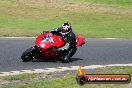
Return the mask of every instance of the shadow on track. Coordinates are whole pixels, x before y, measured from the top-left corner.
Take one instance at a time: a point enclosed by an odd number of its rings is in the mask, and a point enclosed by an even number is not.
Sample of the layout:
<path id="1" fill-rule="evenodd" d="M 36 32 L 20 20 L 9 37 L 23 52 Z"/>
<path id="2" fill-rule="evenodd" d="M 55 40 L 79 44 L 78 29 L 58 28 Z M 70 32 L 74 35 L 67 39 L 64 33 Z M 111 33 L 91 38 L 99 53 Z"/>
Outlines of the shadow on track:
<path id="1" fill-rule="evenodd" d="M 35 59 L 31 62 L 62 62 L 60 60 L 54 59 Z M 84 59 L 76 58 L 71 58 L 71 61 L 69 62 L 79 61 L 77 60 L 82 60 Z"/>
<path id="2" fill-rule="evenodd" d="M 77 58 L 71 58 L 71 62 L 80 60 L 84 60 L 83 59 Z"/>

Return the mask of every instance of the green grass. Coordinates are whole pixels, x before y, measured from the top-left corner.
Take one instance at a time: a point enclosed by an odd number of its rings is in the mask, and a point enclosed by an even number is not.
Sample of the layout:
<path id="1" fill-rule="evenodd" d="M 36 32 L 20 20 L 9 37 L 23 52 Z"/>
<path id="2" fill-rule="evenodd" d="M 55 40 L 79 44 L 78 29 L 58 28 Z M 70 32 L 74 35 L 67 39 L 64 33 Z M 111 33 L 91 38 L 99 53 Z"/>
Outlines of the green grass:
<path id="1" fill-rule="evenodd" d="M 62 23 L 67 21 L 71 23 L 73 28 L 75 32 L 81 34 L 86 37 L 95 38 L 115 37 L 116 38 L 132 38 L 132 24 L 131 26 L 132 20 L 132 8 L 131 10 L 132 5 L 131 0 L 76 0 L 78 1 L 74 0 L 60 1 L 62 0 L 46 1 L 40 0 L 37 2 L 34 0 L 26 0 L 26 3 L 22 0 L 16 1 L 18 0 L 0 0 L 0 36 L 38 36 L 36 35 L 44 30 L 49 30 L 53 28 L 54 27 L 59 27 Z M 115 5 L 112 8 L 111 5 Z M 82 2 L 81 4 L 77 2 Z"/>
<path id="2" fill-rule="evenodd" d="M 31 83 L 19 84 L 20 85 L 8 86 L 0 86 L 0 88 L 131 88 L 132 86 L 131 82 L 130 84 L 87 84 L 83 86 L 81 86 L 77 84 L 75 78 L 76 80 L 76 76 L 75 75 L 77 74 L 72 75 L 74 74 L 71 75 L 65 75 L 62 77 L 58 78 L 54 78 L 46 80 L 38 80 L 37 82 L 37 80 Z M 112 67 L 100 68 L 92 70 L 88 70 L 87 73 L 92 74 L 90 73 L 95 74 L 130 74 L 132 77 L 132 67 L 130 66 L 114 66 L 116 67 Z M 34 75 L 36 76 L 30 77 L 32 76 L 27 76 L 26 80 L 27 79 L 32 79 L 30 78 L 34 79 L 34 77 L 40 77 L 38 76 Z M 19 75 L 20 79 L 19 77 L 18 80 L 25 80 L 25 75 L 24 78 L 21 78 Z M 14 78 L 16 79 L 15 75 Z"/>
<path id="3" fill-rule="evenodd" d="M 18 80 L 30 80 L 37 77 L 39 75 L 37 74 L 33 73 L 35 74 L 23 74 L 19 75 L 11 76 L 0 77 L 1 80 L 11 81 Z"/>
<path id="4" fill-rule="evenodd" d="M 128 8 L 132 8 L 132 0 L 81 0 L 82 3 L 83 2 L 87 3 L 91 3 L 95 4 L 93 3 L 100 4 L 106 4 L 112 6 L 116 6 Z M 80 2 L 80 0 L 75 0 L 79 2 Z"/>

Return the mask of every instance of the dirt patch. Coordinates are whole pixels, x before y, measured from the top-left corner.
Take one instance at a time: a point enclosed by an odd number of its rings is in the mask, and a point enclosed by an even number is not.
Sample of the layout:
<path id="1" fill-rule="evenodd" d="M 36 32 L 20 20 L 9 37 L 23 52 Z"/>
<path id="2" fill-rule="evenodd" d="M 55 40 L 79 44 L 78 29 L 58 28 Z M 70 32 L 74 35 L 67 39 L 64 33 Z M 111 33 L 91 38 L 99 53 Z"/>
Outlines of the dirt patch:
<path id="1" fill-rule="evenodd" d="M 17 0 L 16 3 L 21 4 L 29 5 L 30 6 L 43 8 L 46 7 L 54 7 L 54 8 L 63 6 L 69 1 L 59 0 Z"/>
<path id="2" fill-rule="evenodd" d="M 116 8 L 109 6 L 98 4 L 73 4 L 69 5 L 66 5 L 65 8 L 66 8 L 70 11 L 81 12 L 96 12 L 103 13 L 118 14 L 123 15 L 132 16 L 132 9 L 118 8 Z"/>
<path id="3" fill-rule="evenodd" d="M 25 84 L 29 84 L 39 80 L 52 80 L 58 78 L 65 77 L 67 75 L 72 74 L 70 75 L 76 74 L 75 71 L 62 71 L 64 72 L 60 72 L 46 73 L 39 73 L 36 77 L 29 80 L 10 80 L 8 81 L 0 79 L 0 85 L 4 85 L 3 86 L 7 85 L 11 85 L 14 86 L 12 85 Z"/>
<path id="4" fill-rule="evenodd" d="M 1 15 L 6 15 L 18 17 L 25 18 L 23 17 L 32 18 L 38 18 L 45 17 L 45 18 L 50 16 L 54 16 L 54 14 L 58 13 L 59 10 L 60 12 L 61 6 L 63 6 L 65 2 L 60 0 L 14 0 L 13 2 L 9 1 L 5 1 L 4 4 L 3 2 L 1 7 L 0 5 L 0 9 Z"/>
<path id="5" fill-rule="evenodd" d="M 121 15 L 132 16 L 132 9 L 118 8 L 106 5 L 101 4 L 81 3 L 76 3 L 70 0 L 40 0 L 15 0 L 11 1 L 5 1 L 5 3 L 1 4 L 0 9 L 1 14 L 6 15 L 20 17 L 37 18 L 41 18 L 45 17 L 49 18 L 49 17 L 53 18 L 54 16 L 54 14 L 63 15 L 64 13 L 75 12 L 79 13 L 82 12 L 96 12 L 101 13 L 116 14 Z"/>
<path id="6" fill-rule="evenodd" d="M 0 79 L 0 85 L 7 84 L 8 82 L 8 81 Z"/>

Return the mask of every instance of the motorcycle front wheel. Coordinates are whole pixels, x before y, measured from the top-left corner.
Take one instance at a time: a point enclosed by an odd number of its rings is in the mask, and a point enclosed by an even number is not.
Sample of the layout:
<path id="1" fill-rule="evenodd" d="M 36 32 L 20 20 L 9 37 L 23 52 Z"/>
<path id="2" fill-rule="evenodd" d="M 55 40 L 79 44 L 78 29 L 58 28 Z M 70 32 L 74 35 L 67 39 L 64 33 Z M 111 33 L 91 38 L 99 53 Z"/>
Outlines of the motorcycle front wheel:
<path id="1" fill-rule="evenodd" d="M 28 62 L 33 60 L 34 59 L 39 58 L 40 54 L 39 56 L 39 51 L 34 47 L 32 47 L 28 49 L 24 52 L 23 53 L 21 57 L 22 61 L 24 62 Z"/>

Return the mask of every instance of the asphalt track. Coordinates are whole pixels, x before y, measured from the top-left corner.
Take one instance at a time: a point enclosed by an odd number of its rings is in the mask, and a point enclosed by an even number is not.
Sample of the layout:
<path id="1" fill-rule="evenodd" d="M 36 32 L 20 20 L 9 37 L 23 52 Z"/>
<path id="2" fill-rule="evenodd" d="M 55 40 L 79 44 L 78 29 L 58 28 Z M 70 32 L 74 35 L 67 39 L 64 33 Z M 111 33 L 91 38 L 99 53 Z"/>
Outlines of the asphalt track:
<path id="1" fill-rule="evenodd" d="M 45 68 L 56 67 L 75 66 L 81 65 L 85 66 L 92 65 L 98 65 L 117 64 L 127 64 L 132 63 L 132 40 L 128 39 L 100 39 L 92 38 L 86 39 L 86 43 L 83 47 L 79 47 L 76 53 L 72 58 L 72 62 L 68 63 L 54 62 L 45 61 L 47 62 L 22 62 L 21 58 L 20 58 L 23 51 L 24 51 L 28 48 L 34 45 L 35 38 L 0 38 L 0 72 L 16 71 L 23 70 L 41 69 Z"/>

